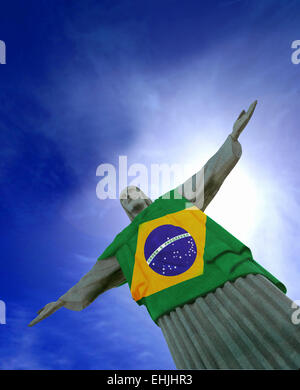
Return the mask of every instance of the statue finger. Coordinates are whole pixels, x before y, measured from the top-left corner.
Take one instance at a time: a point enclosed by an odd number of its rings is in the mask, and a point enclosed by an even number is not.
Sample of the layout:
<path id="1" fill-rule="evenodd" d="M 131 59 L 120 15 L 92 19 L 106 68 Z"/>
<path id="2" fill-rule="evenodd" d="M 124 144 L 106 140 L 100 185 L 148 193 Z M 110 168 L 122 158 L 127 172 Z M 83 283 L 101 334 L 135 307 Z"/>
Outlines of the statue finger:
<path id="1" fill-rule="evenodd" d="M 249 107 L 248 112 L 247 110 L 247 115 L 249 119 L 250 119 L 253 114 L 254 111 L 257 104 L 257 100 L 255 100 Z"/>
<path id="2" fill-rule="evenodd" d="M 39 314 L 43 311 L 45 311 L 45 313 L 50 313 L 50 314 L 60 308 L 63 305 L 59 302 L 51 302 L 49 303 L 37 312 Z"/>
<path id="3" fill-rule="evenodd" d="M 45 308 L 44 306 L 43 308 L 37 311 L 37 314 L 40 314 Z"/>
<path id="4" fill-rule="evenodd" d="M 45 307 L 38 311 L 38 315 L 39 314 L 33 321 L 32 320 L 28 326 L 32 326 L 51 315 L 60 308 L 64 306 L 64 302 L 62 301 L 58 301 L 56 302 L 52 302 L 46 305 Z"/>
<path id="5" fill-rule="evenodd" d="M 53 311 L 47 310 L 42 310 L 40 314 L 32 321 L 30 323 L 28 326 L 30 326 L 30 327 L 34 325 L 51 315 Z"/>
<path id="6" fill-rule="evenodd" d="M 38 316 L 32 320 L 28 325 L 30 327 L 34 326 L 36 324 L 42 320 L 43 318 L 40 316 Z"/>
<path id="7" fill-rule="evenodd" d="M 56 302 L 52 302 L 48 304 L 42 309 L 39 312 L 40 315 L 43 311 L 43 317 L 45 318 L 51 315 L 64 305 L 64 302 L 58 301 Z"/>
<path id="8" fill-rule="evenodd" d="M 243 110 L 240 114 L 237 119 L 238 120 L 245 114 L 245 110 Z"/>

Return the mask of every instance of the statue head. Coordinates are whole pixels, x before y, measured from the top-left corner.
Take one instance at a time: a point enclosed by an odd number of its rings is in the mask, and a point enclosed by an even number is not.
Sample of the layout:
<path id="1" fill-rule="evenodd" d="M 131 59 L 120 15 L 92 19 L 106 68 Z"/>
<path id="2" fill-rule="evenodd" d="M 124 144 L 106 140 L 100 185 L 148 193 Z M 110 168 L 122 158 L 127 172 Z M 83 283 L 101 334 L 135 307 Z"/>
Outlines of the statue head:
<path id="1" fill-rule="evenodd" d="M 141 191 L 138 187 L 134 186 L 128 186 L 121 192 L 120 196 L 120 200 L 121 204 L 131 221 L 143 210 L 147 207 L 152 203 L 151 199 Z"/>

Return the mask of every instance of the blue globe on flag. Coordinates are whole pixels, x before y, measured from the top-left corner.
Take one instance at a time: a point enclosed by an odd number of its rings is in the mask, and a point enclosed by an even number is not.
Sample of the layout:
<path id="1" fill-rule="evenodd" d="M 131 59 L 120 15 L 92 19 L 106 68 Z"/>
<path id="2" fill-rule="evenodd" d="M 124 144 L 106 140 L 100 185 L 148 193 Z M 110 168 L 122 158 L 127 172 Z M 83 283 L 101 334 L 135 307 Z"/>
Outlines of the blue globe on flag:
<path id="1" fill-rule="evenodd" d="M 184 229 L 178 226 L 169 224 L 165 224 L 154 229 L 148 236 L 145 243 L 144 250 L 145 259 L 152 270 L 161 275 L 168 276 L 173 276 L 181 274 L 187 271 L 193 264 L 197 255 L 197 249 L 196 244 L 192 236 Z"/>

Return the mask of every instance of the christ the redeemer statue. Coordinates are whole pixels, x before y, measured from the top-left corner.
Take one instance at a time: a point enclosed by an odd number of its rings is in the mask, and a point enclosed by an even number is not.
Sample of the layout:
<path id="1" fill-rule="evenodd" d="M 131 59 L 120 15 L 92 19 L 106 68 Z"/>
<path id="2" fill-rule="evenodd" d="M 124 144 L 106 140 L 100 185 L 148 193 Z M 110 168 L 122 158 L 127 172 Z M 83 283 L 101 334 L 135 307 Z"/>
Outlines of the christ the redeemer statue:
<path id="1" fill-rule="evenodd" d="M 223 283 L 216 284 L 205 293 L 197 295 L 198 288 L 213 282 L 202 278 L 214 279 L 216 274 L 203 272 L 196 260 L 186 272 L 195 267 L 196 273 L 186 280 L 170 288 L 183 288 L 193 298 L 174 307 L 173 295 L 159 295 L 167 290 L 158 285 L 161 280 L 173 281 L 180 276 L 174 265 L 163 265 L 161 269 L 155 268 L 156 259 L 164 254 L 166 249 L 186 242 L 191 248 L 183 256 L 196 256 L 196 246 L 199 253 L 202 244 L 200 239 L 194 243 L 193 235 L 182 228 L 168 223 L 154 228 L 161 235 L 165 234 L 162 229 L 167 226 L 177 229 L 177 233 L 152 249 L 147 240 L 141 254 L 148 260 L 143 264 L 136 261 L 133 276 L 126 263 L 133 265 L 130 252 L 123 262 L 116 256 L 102 256 L 88 273 L 73 287 L 56 301 L 46 305 L 28 326 L 32 326 L 52 314 L 61 307 L 78 311 L 84 309 L 101 294 L 110 289 L 130 282 L 132 295 L 136 301 L 146 296 L 148 304 L 147 309 L 157 325 L 161 328 L 175 363 L 178 369 L 232 368 L 249 369 L 296 369 L 300 367 L 300 327 L 292 322 L 293 302 L 285 295 L 283 286 L 265 270 L 252 260 L 250 250 L 228 233 L 226 237 L 233 242 L 234 250 L 222 251 L 227 260 L 215 268 L 217 274 L 221 268 L 225 273 L 232 257 L 243 253 L 247 255 L 232 266 L 228 272 L 233 274 L 243 267 L 252 266 L 259 271 L 241 273 Z M 223 182 L 241 157 L 242 151 L 238 138 L 252 116 L 257 102 L 250 105 L 247 113 L 243 110 L 234 124 L 232 132 L 218 151 L 205 165 L 202 169 L 175 190 L 188 202 L 192 205 L 189 212 L 199 217 L 199 221 L 207 225 L 211 223 L 216 232 L 222 229 L 212 222 L 203 212 L 219 190 Z M 138 187 L 129 186 L 120 194 L 121 203 L 131 221 L 130 226 L 155 205 Z M 145 281 L 141 279 L 148 270 L 159 281 L 150 288 Z M 202 264 L 207 271 L 213 261 L 202 255 Z M 211 245 L 208 249 L 213 252 L 225 243 L 221 241 Z M 168 307 L 164 299 L 150 301 L 155 296 L 165 297 L 171 302 Z M 171 215 L 183 215 L 181 210 L 171 210 L 165 219 Z M 194 231 L 200 230 L 201 226 L 194 223 Z M 144 218 L 141 226 L 145 227 L 149 221 Z M 206 239 L 214 236 L 206 230 Z M 138 266 L 143 267 L 142 272 L 138 274 Z M 186 288 L 192 280 L 194 287 Z M 160 237 L 152 237 L 159 241 Z M 172 308 L 166 312 L 166 307 Z M 203 281 L 195 284 L 199 280 Z"/>

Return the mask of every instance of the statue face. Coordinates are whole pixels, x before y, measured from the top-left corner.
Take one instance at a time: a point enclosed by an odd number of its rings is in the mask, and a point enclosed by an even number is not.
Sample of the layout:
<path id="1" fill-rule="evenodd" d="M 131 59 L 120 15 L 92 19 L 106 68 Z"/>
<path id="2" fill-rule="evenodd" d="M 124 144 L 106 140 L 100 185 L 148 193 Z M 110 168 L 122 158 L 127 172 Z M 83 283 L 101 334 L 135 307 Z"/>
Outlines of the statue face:
<path id="1" fill-rule="evenodd" d="M 152 203 L 151 199 L 146 196 L 138 187 L 134 186 L 128 186 L 121 192 L 120 197 L 121 204 L 124 209 L 131 220 L 132 221 L 138 214 Z"/>

